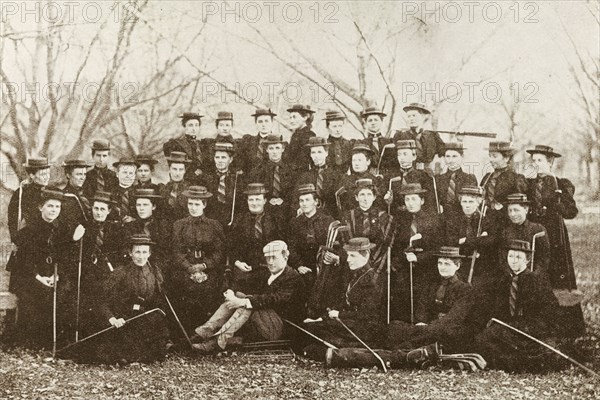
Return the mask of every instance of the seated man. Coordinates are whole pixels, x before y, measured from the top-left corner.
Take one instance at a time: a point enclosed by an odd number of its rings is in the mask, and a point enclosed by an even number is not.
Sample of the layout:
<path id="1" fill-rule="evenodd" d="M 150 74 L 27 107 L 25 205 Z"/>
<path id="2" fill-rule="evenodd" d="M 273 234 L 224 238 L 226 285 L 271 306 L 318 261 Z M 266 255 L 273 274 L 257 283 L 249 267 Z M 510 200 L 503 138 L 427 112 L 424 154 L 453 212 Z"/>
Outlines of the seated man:
<path id="1" fill-rule="evenodd" d="M 388 339 L 390 348 L 411 348 L 435 342 L 439 342 L 444 345 L 444 349 L 460 347 L 460 343 L 468 342 L 466 319 L 470 308 L 471 286 L 460 280 L 457 273 L 461 266 L 461 260 L 466 257 L 460 255 L 458 247 L 448 247 L 442 246 L 436 255 L 438 259 L 437 264 L 440 279 L 429 283 L 418 300 L 415 315 L 416 324 L 414 325 L 401 321 L 393 321 L 388 328 Z"/>
<path id="2" fill-rule="evenodd" d="M 282 338 L 284 333 L 283 319 L 288 319 L 297 322 L 303 318 L 304 293 L 303 280 L 297 272 L 287 265 L 289 254 L 286 243 L 278 240 L 269 243 L 262 249 L 270 275 L 258 292 L 246 295 L 228 290 L 224 293 L 225 301 L 207 322 L 195 330 L 196 334 L 195 338 L 205 342 L 193 345 L 194 349 L 203 354 L 211 353 L 225 348 L 237 331 L 243 327 L 243 337 L 252 340 L 277 340 Z"/>
<path id="3" fill-rule="evenodd" d="M 478 314 L 482 316 L 481 322 L 485 323 L 491 318 L 495 318 L 543 341 L 555 338 L 557 333 L 556 314 L 558 303 L 547 280 L 530 270 L 528 266 L 533 255 L 529 241 L 513 240 L 507 244 L 507 262 L 510 274 L 496 284 L 496 290 L 485 294 L 489 297 L 481 302 Z M 490 367 L 503 369 L 511 371 L 543 368 L 543 364 L 552 361 L 547 350 L 523 336 L 497 323 L 489 323 L 475 338 L 474 348 L 490 363 Z"/>

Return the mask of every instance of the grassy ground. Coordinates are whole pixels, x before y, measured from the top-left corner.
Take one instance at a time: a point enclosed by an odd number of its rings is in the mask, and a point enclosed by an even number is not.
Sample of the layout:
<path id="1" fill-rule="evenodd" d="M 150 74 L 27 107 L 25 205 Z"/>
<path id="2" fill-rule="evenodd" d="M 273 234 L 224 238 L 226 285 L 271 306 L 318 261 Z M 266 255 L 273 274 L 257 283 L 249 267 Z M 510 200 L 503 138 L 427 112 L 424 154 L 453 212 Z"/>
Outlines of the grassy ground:
<path id="1" fill-rule="evenodd" d="M 282 399 L 342 398 L 357 399 L 463 399 L 467 398 L 490 399 L 595 399 L 600 397 L 600 381 L 575 369 L 543 375 L 520 374 L 514 375 L 498 371 L 471 373 L 450 370 L 394 371 L 384 374 L 375 370 L 328 370 L 317 364 L 300 359 L 267 363 L 246 359 L 243 355 L 195 359 L 173 355 L 164 362 L 147 365 L 132 364 L 125 367 L 87 366 L 65 361 L 49 362 L 43 359 L 48 355 L 18 350 L 0 352 L 0 399 L 38 398 L 43 399 L 94 399 L 98 398 L 189 399 L 249 398 Z M 596 265 L 600 247 L 600 225 L 596 217 L 583 219 L 576 225 L 569 226 L 580 285 L 586 296 L 583 306 L 588 326 L 588 334 L 578 344 L 588 365 L 600 372 L 600 268 Z"/>

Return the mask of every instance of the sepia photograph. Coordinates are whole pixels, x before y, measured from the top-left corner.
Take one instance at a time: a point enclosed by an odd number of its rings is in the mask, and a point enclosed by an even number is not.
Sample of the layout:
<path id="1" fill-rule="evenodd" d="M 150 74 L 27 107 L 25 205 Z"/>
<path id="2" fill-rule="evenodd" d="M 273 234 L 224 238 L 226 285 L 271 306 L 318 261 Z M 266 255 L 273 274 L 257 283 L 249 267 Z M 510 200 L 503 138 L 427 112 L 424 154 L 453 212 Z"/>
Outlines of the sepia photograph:
<path id="1" fill-rule="evenodd" d="M 504 399 L 598 399 L 600 395 L 600 0 L 493 0 L 487 1 L 405 0 L 1 0 L 0 17 L 0 399 Z"/>

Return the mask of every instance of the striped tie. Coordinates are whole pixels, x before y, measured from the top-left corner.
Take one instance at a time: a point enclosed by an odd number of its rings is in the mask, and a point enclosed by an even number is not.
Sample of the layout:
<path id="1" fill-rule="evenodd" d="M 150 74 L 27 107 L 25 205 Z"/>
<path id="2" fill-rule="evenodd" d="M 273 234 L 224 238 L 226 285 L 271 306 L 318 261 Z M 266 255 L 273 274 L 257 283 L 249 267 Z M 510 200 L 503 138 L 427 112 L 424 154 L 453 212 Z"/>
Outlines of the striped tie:
<path id="1" fill-rule="evenodd" d="M 225 185 L 226 173 L 221 173 L 219 179 L 218 193 L 217 198 L 219 202 L 224 203 L 226 202 L 226 189 Z"/>
<path id="2" fill-rule="evenodd" d="M 509 303 L 510 309 L 510 313 L 513 318 L 516 314 L 517 295 L 518 287 L 518 275 L 514 275 L 512 279 L 510 291 Z"/>
<path id="3" fill-rule="evenodd" d="M 467 217 L 467 222 L 465 238 L 471 238 L 474 236 L 473 221 L 477 214 L 477 212 L 476 212 L 470 216 Z"/>
<path id="4" fill-rule="evenodd" d="M 105 191 L 105 180 L 103 176 L 103 171 L 99 169 L 97 169 L 97 184 L 96 191 Z"/>
<path id="5" fill-rule="evenodd" d="M 441 283 L 436 292 L 435 302 L 438 303 L 443 303 L 445 296 L 448 284 L 449 284 L 449 279 L 443 279 Z"/>
<path id="6" fill-rule="evenodd" d="M 323 187 L 323 173 L 324 167 L 319 167 L 318 169 L 316 185 L 317 193 L 320 197 L 321 196 Z"/>
<path id="7" fill-rule="evenodd" d="M 415 140 L 416 145 L 417 149 L 417 158 L 420 160 L 423 152 L 422 135 L 422 131 L 416 135 Z"/>
<path id="8" fill-rule="evenodd" d="M 279 172 L 280 167 L 279 165 L 275 165 L 273 177 L 273 197 L 278 198 L 276 197 L 280 197 L 281 187 L 280 174 L 280 170 Z"/>
<path id="9" fill-rule="evenodd" d="M 365 237 L 369 237 L 371 232 L 370 221 L 370 216 L 368 212 L 364 212 L 363 215 L 363 236 Z"/>
<path id="10" fill-rule="evenodd" d="M 374 136 L 376 135 L 372 136 L 372 143 L 373 147 L 377 150 L 377 153 L 379 153 L 379 140 L 378 136 Z"/>
<path id="11" fill-rule="evenodd" d="M 201 150 L 200 141 L 198 140 L 194 140 L 195 142 L 196 158 L 198 162 L 201 162 L 202 160 L 202 154 Z"/>
<path id="12" fill-rule="evenodd" d="M 263 233 L 261 220 L 262 218 L 262 214 L 258 214 L 260 215 L 257 215 L 255 221 L 254 230 L 255 238 L 257 239 L 261 239 Z"/>
<path id="13" fill-rule="evenodd" d="M 121 218 L 123 218 L 129 214 L 129 189 L 124 189 L 126 190 L 122 193 L 120 206 L 121 212 Z"/>
<path id="14" fill-rule="evenodd" d="M 456 188 L 456 184 L 455 180 L 456 172 L 452 172 L 449 182 L 447 194 L 446 201 L 447 204 L 451 204 L 455 202 L 456 198 L 455 199 Z"/>
<path id="15" fill-rule="evenodd" d="M 262 161 L 263 160 L 264 152 L 263 143 L 263 139 L 259 138 L 258 143 L 256 157 L 260 160 Z"/>
<path id="16" fill-rule="evenodd" d="M 104 237 L 103 224 L 99 224 L 98 227 L 99 227 L 95 240 L 95 244 L 98 251 L 102 251 L 103 246 L 104 242 Z"/>
<path id="17" fill-rule="evenodd" d="M 497 181 L 498 175 L 497 171 L 494 171 L 491 176 L 485 188 L 486 198 L 488 205 L 492 205 L 494 203 L 495 199 L 495 188 Z"/>
<path id="18" fill-rule="evenodd" d="M 410 226 L 411 232 L 411 236 L 417 235 L 418 231 L 417 223 L 416 218 L 416 214 L 413 214 L 412 219 L 411 225 Z"/>

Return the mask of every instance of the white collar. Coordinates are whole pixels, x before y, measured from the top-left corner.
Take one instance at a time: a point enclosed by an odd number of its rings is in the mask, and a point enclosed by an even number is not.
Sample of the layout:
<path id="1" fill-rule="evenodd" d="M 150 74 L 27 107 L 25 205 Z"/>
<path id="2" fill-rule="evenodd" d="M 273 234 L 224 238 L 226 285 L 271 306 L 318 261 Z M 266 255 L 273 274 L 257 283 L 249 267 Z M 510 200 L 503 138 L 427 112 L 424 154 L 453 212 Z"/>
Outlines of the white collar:
<path id="1" fill-rule="evenodd" d="M 270 286 L 285 270 L 285 268 L 284 267 L 281 271 L 276 274 L 271 274 L 268 279 L 268 285 Z"/>

